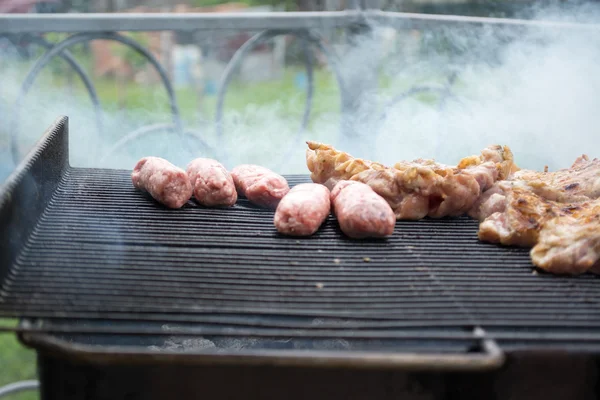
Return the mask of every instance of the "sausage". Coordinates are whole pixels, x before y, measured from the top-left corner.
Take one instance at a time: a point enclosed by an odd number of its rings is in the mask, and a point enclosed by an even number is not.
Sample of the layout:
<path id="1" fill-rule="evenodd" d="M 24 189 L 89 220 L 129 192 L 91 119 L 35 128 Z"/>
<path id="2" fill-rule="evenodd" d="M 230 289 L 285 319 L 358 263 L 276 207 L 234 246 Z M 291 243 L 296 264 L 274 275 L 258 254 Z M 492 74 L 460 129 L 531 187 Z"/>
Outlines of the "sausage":
<path id="1" fill-rule="evenodd" d="M 138 161 L 134 168 L 131 176 L 133 185 L 138 189 L 146 191 L 157 201 L 170 208 L 180 208 L 191 198 L 193 189 L 187 174 L 184 170 L 159 157 L 145 157 Z"/>
<path id="2" fill-rule="evenodd" d="M 244 164 L 234 168 L 231 172 L 238 194 L 244 196 L 251 202 L 259 206 L 268 208 L 275 209 L 280 201 L 290 190 L 286 179 L 280 175 L 264 167 L 248 164 Z"/>
<path id="3" fill-rule="evenodd" d="M 392 234 L 394 230 L 396 220 L 395 215 L 389 204 L 368 185 L 357 181 L 340 181 L 333 189 L 331 193 L 331 198 L 332 208 L 338 220 L 339 226 L 343 233 L 352 238 L 381 237 L 388 236 Z"/>
<path id="4" fill-rule="evenodd" d="M 330 195 L 331 208 L 334 212 L 334 208 L 335 200 L 341 191 L 343 189 L 350 185 L 361 183 L 357 181 L 343 180 L 338 182 L 333 186 Z"/>
<path id="5" fill-rule="evenodd" d="M 233 206 L 237 200 L 237 194 L 233 179 L 231 175 L 222 164 L 215 160 L 206 158 L 197 158 L 189 163 L 186 171 L 192 185 L 194 197 L 198 203 L 206 207 L 221 206 Z"/>
<path id="6" fill-rule="evenodd" d="M 278 205 L 274 217 L 274 224 L 278 232 L 288 235 L 295 236 L 310 236 L 316 232 L 329 214 L 330 210 L 330 192 L 326 187 L 320 184 L 311 183 L 297 184 L 285 195 Z"/>

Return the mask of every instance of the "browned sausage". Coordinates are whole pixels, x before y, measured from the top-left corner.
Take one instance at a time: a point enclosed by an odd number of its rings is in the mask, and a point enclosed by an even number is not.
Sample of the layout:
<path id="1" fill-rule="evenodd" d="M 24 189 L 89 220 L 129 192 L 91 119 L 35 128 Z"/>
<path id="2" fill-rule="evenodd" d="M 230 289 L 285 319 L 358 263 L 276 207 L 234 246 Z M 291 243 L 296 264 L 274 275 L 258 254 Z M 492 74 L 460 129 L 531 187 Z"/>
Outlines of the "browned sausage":
<path id="1" fill-rule="evenodd" d="M 192 192 L 192 186 L 186 172 L 182 169 L 177 167 L 166 160 L 158 157 L 144 157 L 138 162 L 134 168 L 131 176 L 133 185 L 137 188 L 148 192 L 154 199 L 170 208 L 180 208 L 191 198 Z"/>
<path id="2" fill-rule="evenodd" d="M 222 164 L 215 160 L 206 158 L 197 158 L 189 163 L 187 167 L 187 173 L 193 187 L 193 193 L 197 202 L 207 207 L 218 206 L 231 206 L 235 204 L 237 200 L 237 192 L 231 175 Z"/>
<path id="3" fill-rule="evenodd" d="M 333 189 L 331 193 L 331 199 L 332 207 L 337 218 L 341 230 L 348 236 L 354 238 L 379 237 L 389 236 L 393 233 L 396 220 L 395 215 L 388 203 L 369 186 L 361 182 L 355 181 L 340 181 Z"/>
<path id="4" fill-rule="evenodd" d="M 316 232 L 329 214 L 330 210 L 330 192 L 326 187 L 320 184 L 310 183 L 303 183 L 295 186 L 286 194 L 280 202 L 276 210 L 274 218 L 274 224 L 279 233 L 294 236 L 310 236 Z"/>
<path id="5" fill-rule="evenodd" d="M 289 191 L 289 187 L 285 178 L 266 168 L 255 165 L 244 164 L 234 168 L 231 172 L 238 194 L 244 196 L 251 202 L 260 206 L 275 209 L 280 201 Z"/>

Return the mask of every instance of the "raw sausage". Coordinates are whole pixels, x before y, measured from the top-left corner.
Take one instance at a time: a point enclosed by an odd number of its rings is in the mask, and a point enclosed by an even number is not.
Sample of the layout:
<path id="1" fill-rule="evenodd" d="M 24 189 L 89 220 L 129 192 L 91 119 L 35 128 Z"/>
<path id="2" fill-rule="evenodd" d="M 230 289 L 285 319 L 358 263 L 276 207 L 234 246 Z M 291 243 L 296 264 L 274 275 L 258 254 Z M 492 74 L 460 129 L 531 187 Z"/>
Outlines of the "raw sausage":
<path id="1" fill-rule="evenodd" d="M 341 230 L 348 236 L 353 238 L 382 237 L 391 235 L 394 230 L 396 219 L 393 211 L 389 204 L 368 185 L 357 181 L 341 181 L 336 184 L 331 193 L 331 199 L 332 207 L 337 218 Z"/>
<path id="2" fill-rule="evenodd" d="M 187 167 L 187 174 L 193 187 L 193 193 L 195 198 L 198 203 L 206 207 L 221 206 L 233 206 L 237 200 L 237 194 L 233 179 L 231 175 L 222 164 L 215 160 L 206 158 L 197 158 L 189 163 Z"/>
<path id="3" fill-rule="evenodd" d="M 359 183 L 358 181 L 342 180 L 344 181 L 340 181 L 334 185 L 331 191 L 330 196 L 331 206 L 332 212 L 334 209 L 335 200 L 341 191 L 343 189 L 350 185 L 354 184 Z"/>
<path id="4" fill-rule="evenodd" d="M 177 167 L 166 160 L 158 157 L 145 157 L 138 161 L 134 168 L 131 176 L 133 185 L 137 188 L 148 192 L 157 201 L 170 208 L 180 208 L 191 198 L 192 192 L 192 186 L 186 172 L 182 169 Z"/>
<path id="5" fill-rule="evenodd" d="M 267 168 L 256 165 L 244 164 L 234 168 L 231 172 L 238 194 L 244 196 L 251 202 L 259 206 L 275 209 L 280 201 L 290 190 L 286 179 Z"/>
<path id="6" fill-rule="evenodd" d="M 274 224 L 279 233 L 294 236 L 310 236 L 316 232 L 329 214 L 330 210 L 330 192 L 326 187 L 320 184 L 311 183 L 297 184 L 284 196 L 277 207 L 274 218 Z"/>

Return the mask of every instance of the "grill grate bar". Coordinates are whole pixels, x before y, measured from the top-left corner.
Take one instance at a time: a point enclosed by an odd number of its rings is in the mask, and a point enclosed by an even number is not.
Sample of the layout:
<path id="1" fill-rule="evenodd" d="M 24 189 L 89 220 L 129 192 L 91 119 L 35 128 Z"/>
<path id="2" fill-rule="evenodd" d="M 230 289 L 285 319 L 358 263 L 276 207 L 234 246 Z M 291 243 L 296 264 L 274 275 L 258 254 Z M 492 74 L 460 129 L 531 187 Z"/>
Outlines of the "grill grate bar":
<path id="1" fill-rule="evenodd" d="M 131 304 L 138 298 L 143 305 L 145 299 L 154 299 L 158 305 L 164 299 L 166 303 L 177 300 L 193 300 L 201 304 L 205 302 L 243 303 L 244 299 L 253 300 L 262 299 L 273 304 L 283 303 L 300 307 L 304 305 L 310 306 L 326 302 L 335 309 L 338 304 L 346 305 L 347 309 L 367 309 L 381 301 L 386 301 L 390 304 L 386 307 L 424 307 L 444 308 L 445 301 L 434 293 L 426 293 L 420 296 L 418 293 L 408 294 L 400 292 L 387 292 L 383 295 L 375 295 L 373 291 L 364 294 L 362 298 L 353 297 L 349 291 L 329 291 L 325 294 L 308 292 L 300 293 L 289 293 L 266 290 L 262 291 L 237 290 L 233 288 L 224 290 L 215 289 L 207 290 L 200 288 L 196 290 L 188 289 L 176 293 L 166 290 L 159 291 L 147 295 L 147 289 L 141 289 L 135 290 L 126 285 L 114 286 L 99 284 L 75 282 L 80 287 L 73 289 L 66 285 L 52 285 L 43 290 L 33 286 L 25 286 L 9 287 L 13 296 L 22 296 L 35 290 L 50 296 L 53 291 L 59 291 L 66 296 L 78 296 L 82 297 L 93 295 L 100 297 L 105 297 L 107 301 L 115 302 L 120 301 L 124 304 Z M 566 305 L 557 300 L 553 301 L 549 298 L 544 308 L 539 307 L 538 312 L 546 314 L 558 313 L 567 311 L 573 315 L 590 315 L 590 311 L 585 309 L 581 310 L 582 304 L 590 303 L 586 298 L 574 299 L 573 303 Z M 456 294 L 466 301 L 475 302 L 481 302 L 481 305 L 473 306 L 472 310 L 479 310 L 484 307 L 492 311 L 498 309 L 508 309 L 503 296 L 499 294 L 488 297 L 465 294 L 460 292 Z M 517 304 L 509 308 L 514 313 L 526 313 L 529 309 L 527 304 Z M 280 298 L 293 295 L 297 296 L 293 303 Z M 537 298 L 530 296 L 522 299 L 523 302 Z M 130 295 L 123 294 L 124 290 L 130 290 Z"/>
<path id="2" fill-rule="evenodd" d="M 142 281 L 145 285 L 158 288 L 185 283 L 193 284 L 194 288 L 217 289 L 226 289 L 235 287 L 242 289 L 263 291 L 270 290 L 274 287 L 283 287 L 292 290 L 296 287 L 303 287 L 314 288 L 316 283 L 323 283 L 327 291 L 334 291 L 341 292 L 358 288 L 364 291 L 406 292 L 409 288 L 418 291 L 429 288 L 428 284 L 419 280 L 419 275 L 414 282 L 395 277 L 391 280 L 383 276 L 377 281 L 366 282 L 354 280 L 348 281 L 340 281 L 333 277 L 328 280 L 310 276 L 306 277 L 288 276 L 276 274 L 267 274 L 257 277 L 253 275 L 241 276 L 237 273 L 223 274 L 218 272 L 201 274 L 193 273 L 183 273 L 175 274 L 171 272 L 169 277 L 162 277 L 161 282 L 156 281 L 154 275 L 160 277 L 165 274 L 160 271 L 149 271 L 145 269 L 123 273 L 117 268 L 111 268 L 104 271 L 98 271 L 98 265 L 89 265 L 96 271 L 79 271 L 70 273 L 58 268 L 33 269 L 21 273 L 22 277 L 26 276 L 32 280 L 46 276 L 56 278 L 43 285 L 65 285 L 70 288 L 73 282 L 113 286 L 126 285 L 131 281 Z M 540 290 L 534 290 L 530 293 L 523 293 L 518 290 L 507 290 L 502 286 L 486 282 L 474 284 L 464 284 L 448 286 L 457 292 L 466 295 L 477 295 L 486 296 L 497 292 L 508 296 L 513 295 L 520 295 L 526 297 L 540 297 Z M 569 294 L 574 291 L 559 285 L 549 290 L 545 290 L 547 296 L 558 303 L 564 303 L 557 295 Z M 589 290 L 583 292 L 586 299 L 593 300 L 598 293 L 590 286 Z M 111 277 L 116 273 L 120 273 L 120 278 L 117 283 Z M 532 286 L 523 284 L 519 288 Z M 256 282 L 251 281 L 251 277 L 255 278 Z M 481 293 L 483 288 L 487 293 Z"/>
<path id="3" fill-rule="evenodd" d="M 565 278 L 532 272 L 528 249 L 504 248 L 477 241 L 477 222 L 466 218 L 398 222 L 394 236 L 385 240 L 352 241 L 340 233 L 335 218 L 331 216 L 315 236 L 308 238 L 279 237 L 272 224 L 273 211 L 255 208 L 243 198 L 232 209 L 205 209 L 190 201 L 182 210 L 167 210 L 132 188 L 128 170 L 69 169 L 12 268 L 0 286 L 0 315 L 39 318 L 58 318 L 58 324 L 74 318 L 98 321 L 177 323 L 188 334 L 195 328 L 184 324 L 210 324 L 215 332 L 268 333 L 284 328 L 297 337 L 319 337 L 329 328 L 333 337 L 352 337 L 359 332 L 364 338 L 414 337 L 441 341 L 433 348 L 446 349 L 442 341 L 457 337 L 471 340 L 473 327 L 493 328 L 498 340 L 510 347 L 533 342 L 537 336 L 544 344 L 563 343 L 581 338 L 592 345 L 600 341 L 600 279 L 593 276 Z M 290 185 L 306 181 L 307 177 L 289 177 Z M 442 326 L 456 333 L 428 331 Z M 523 330 L 509 334 L 503 331 L 516 328 Z M 570 330 L 562 335 L 555 332 L 566 327 Z M 142 325 L 128 329 L 143 330 Z"/>

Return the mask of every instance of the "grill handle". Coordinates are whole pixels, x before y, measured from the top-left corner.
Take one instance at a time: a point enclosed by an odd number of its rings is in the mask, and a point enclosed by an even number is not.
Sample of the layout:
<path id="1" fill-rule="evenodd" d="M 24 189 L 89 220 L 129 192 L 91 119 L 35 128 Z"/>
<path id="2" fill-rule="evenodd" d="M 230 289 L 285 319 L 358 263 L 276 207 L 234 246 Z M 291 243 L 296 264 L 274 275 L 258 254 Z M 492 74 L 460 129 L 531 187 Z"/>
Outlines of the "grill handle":
<path id="1" fill-rule="evenodd" d="M 350 368 L 389 368 L 414 371 L 478 371 L 493 370 L 499 368 L 504 364 L 505 356 L 494 340 L 487 337 L 483 329 L 475 328 L 474 335 L 480 342 L 481 352 L 458 354 L 435 354 L 368 352 L 323 351 L 303 350 L 271 350 L 267 351 L 253 350 L 205 350 L 194 352 L 153 351 L 146 348 L 136 348 L 116 346 L 93 346 L 66 341 L 48 334 L 29 332 L 20 332 L 19 337 L 24 344 L 42 351 L 85 362 L 121 364 L 157 362 L 184 364 L 236 365 Z"/>

